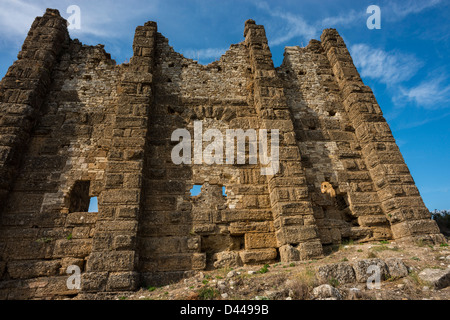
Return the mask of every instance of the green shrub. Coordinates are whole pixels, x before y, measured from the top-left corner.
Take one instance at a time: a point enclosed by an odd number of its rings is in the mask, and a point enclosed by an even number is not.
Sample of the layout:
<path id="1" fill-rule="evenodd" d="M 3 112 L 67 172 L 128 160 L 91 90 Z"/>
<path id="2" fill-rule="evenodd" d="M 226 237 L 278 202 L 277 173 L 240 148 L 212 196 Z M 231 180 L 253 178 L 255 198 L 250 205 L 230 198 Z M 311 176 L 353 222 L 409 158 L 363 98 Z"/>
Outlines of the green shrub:
<path id="1" fill-rule="evenodd" d="M 215 298 L 218 294 L 218 291 L 215 289 L 207 286 L 202 288 L 198 291 L 198 296 L 200 300 L 211 300 Z"/>
<path id="2" fill-rule="evenodd" d="M 269 268 L 269 264 L 265 264 L 258 272 L 262 274 L 263 274 L 269 271 L 268 268 Z"/>

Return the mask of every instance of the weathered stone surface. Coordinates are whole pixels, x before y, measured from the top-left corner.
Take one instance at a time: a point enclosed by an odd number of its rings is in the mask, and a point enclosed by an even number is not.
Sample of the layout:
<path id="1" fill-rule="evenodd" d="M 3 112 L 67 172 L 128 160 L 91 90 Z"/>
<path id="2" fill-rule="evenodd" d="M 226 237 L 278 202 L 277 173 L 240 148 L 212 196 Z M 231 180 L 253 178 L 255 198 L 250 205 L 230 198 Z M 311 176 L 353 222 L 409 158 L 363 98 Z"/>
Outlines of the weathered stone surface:
<path id="1" fill-rule="evenodd" d="M 389 275 L 388 270 L 386 263 L 382 260 L 377 258 L 372 259 L 366 259 L 357 261 L 353 266 L 354 272 L 355 270 L 356 281 L 362 283 L 367 282 L 368 278 L 375 275 L 379 271 L 380 280 L 382 281 L 387 279 Z"/>
<path id="2" fill-rule="evenodd" d="M 409 274 L 407 266 L 404 263 L 401 258 L 388 258 L 384 260 L 386 264 L 390 278 L 398 278 L 405 277 Z"/>
<path id="3" fill-rule="evenodd" d="M 267 262 L 271 261 L 275 259 L 277 255 L 277 253 L 275 249 L 255 249 L 253 250 L 248 250 L 242 251 L 239 253 L 242 260 L 244 264 L 261 263 Z"/>
<path id="4" fill-rule="evenodd" d="M 288 244 L 279 248 L 280 256 L 280 261 L 284 263 L 290 262 L 293 261 L 299 261 L 300 259 L 300 255 L 299 251 L 295 248 Z"/>
<path id="5" fill-rule="evenodd" d="M 8 272 L 11 278 L 16 279 L 21 278 L 23 279 L 39 277 L 52 276 L 58 275 L 61 264 L 59 261 L 15 261 L 8 263 Z"/>
<path id="6" fill-rule="evenodd" d="M 419 278 L 423 281 L 433 286 L 437 289 L 442 289 L 447 287 L 450 286 L 450 268 L 444 269 L 446 270 L 438 269 L 432 269 L 428 268 L 423 270 L 419 273 Z"/>
<path id="7" fill-rule="evenodd" d="M 315 299 L 322 300 L 341 300 L 342 296 L 340 292 L 337 288 L 335 288 L 328 284 L 323 284 L 313 289 L 312 294 L 313 295 Z"/>
<path id="8" fill-rule="evenodd" d="M 352 266 L 348 263 L 343 262 L 341 263 L 331 264 L 320 266 L 318 269 L 318 277 L 326 282 L 332 279 L 336 280 L 341 284 L 351 283 L 356 282 L 356 276 Z"/>
<path id="9" fill-rule="evenodd" d="M 212 260 L 214 261 L 214 268 L 232 267 L 234 268 L 242 265 L 242 261 L 238 252 L 230 251 L 225 251 L 223 252 L 215 253 L 213 256 Z"/>

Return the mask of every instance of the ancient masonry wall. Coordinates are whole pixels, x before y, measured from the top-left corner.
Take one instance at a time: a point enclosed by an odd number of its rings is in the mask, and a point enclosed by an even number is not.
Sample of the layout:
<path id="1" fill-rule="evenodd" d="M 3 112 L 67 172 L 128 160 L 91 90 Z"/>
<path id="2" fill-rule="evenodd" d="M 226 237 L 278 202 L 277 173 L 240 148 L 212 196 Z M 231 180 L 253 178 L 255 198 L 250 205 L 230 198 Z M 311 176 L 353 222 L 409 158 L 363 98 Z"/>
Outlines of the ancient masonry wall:
<path id="1" fill-rule="evenodd" d="M 217 61 L 204 66 L 175 52 L 152 21 L 136 29 L 131 63 L 117 65 L 101 46 L 87 46 L 69 38 L 65 21 L 56 10 L 48 9 L 44 16 L 36 18 L 18 56 L 0 85 L 0 299 L 11 299 L 109 296 L 113 292 L 134 290 L 142 286 L 166 284 L 198 270 L 277 261 L 292 261 L 322 257 L 332 246 L 347 240 L 364 241 L 391 239 L 402 241 L 426 240 L 438 243 L 445 240 L 430 217 L 371 90 L 363 84 L 342 39 L 334 29 L 324 30 L 320 41 L 312 40 L 306 48 L 287 47 L 282 65 L 274 68 L 264 29 L 251 20 L 246 21 L 243 42 L 234 45 Z M 194 124 L 201 122 L 204 132 L 208 129 L 217 129 L 225 136 L 226 129 L 279 129 L 279 172 L 272 176 L 261 175 L 261 164 L 174 164 L 170 155 L 177 142 L 171 141 L 172 131 L 187 127 L 193 138 Z M 74 265 L 81 270 L 81 288 L 69 289 L 67 268 Z M 90 197 L 98 197 L 98 212 L 88 212 Z M 201 186 L 201 194 L 192 197 L 189 190 L 195 185 Z M 324 182 L 333 192 L 323 192 Z"/>

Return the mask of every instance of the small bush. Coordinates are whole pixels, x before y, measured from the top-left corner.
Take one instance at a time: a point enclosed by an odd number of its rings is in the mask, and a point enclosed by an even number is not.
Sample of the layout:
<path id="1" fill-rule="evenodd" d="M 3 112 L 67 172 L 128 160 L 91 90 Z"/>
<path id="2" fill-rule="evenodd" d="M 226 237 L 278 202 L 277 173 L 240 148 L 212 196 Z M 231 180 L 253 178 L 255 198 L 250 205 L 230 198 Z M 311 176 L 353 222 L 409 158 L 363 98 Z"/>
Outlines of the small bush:
<path id="1" fill-rule="evenodd" d="M 338 280 L 334 278 L 330 278 L 329 280 L 329 284 L 334 287 L 338 287 L 339 286 L 339 282 Z"/>
<path id="2" fill-rule="evenodd" d="M 156 287 L 150 287 L 149 286 L 148 291 L 152 292 L 152 291 L 156 290 Z"/>
<path id="3" fill-rule="evenodd" d="M 308 268 L 299 273 L 293 278 L 292 278 L 288 287 L 290 291 L 290 296 L 294 299 L 303 300 L 307 299 L 309 294 L 314 287 L 318 285 L 318 281 L 315 275 L 315 271 Z"/>
<path id="4" fill-rule="evenodd" d="M 270 270 L 267 269 L 269 268 L 269 264 L 265 264 L 258 272 L 262 274 L 266 273 Z"/>
<path id="5" fill-rule="evenodd" d="M 198 298 L 201 300 L 211 300 L 215 298 L 218 294 L 218 291 L 215 289 L 207 286 L 202 288 L 198 291 Z"/>
<path id="6" fill-rule="evenodd" d="M 433 220 L 435 220 L 442 234 L 443 233 L 446 237 L 450 236 L 450 211 L 446 210 L 442 210 L 440 211 L 436 210 L 430 214 Z"/>

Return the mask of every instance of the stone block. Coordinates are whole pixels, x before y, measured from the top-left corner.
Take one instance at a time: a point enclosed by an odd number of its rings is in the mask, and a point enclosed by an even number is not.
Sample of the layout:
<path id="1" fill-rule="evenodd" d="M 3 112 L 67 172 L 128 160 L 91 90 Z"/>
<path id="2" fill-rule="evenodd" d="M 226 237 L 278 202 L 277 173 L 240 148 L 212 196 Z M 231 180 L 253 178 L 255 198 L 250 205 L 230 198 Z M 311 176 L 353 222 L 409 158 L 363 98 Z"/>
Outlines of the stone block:
<path id="1" fill-rule="evenodd" d="M 12 261 L 7 263 L 9 276 L 13 279 L 24 279 L 40 277 L 47 277 L 54 276 L 59 274 L 59 270 L 61 266 L 61 262 L 57 260 L 52 261 Z"/>
<path id="2" fill-rule="evenodd" d="M 106 291 L 133 291 L 137 289 L 139 284 L 139 274 L 136 272 L 115 272 L 109 274 L 106 285 Z"/>
<path id="3" fill-rule="evenodd" d="M 339 263 L 323 265 L 318 268 L 318 277 L 323 281 L 328 281 L 332 279 L 338 280 L 339 284 L 343 284 L 356 282 L 356 276 L 352 266 L 348 263 L 342 262 L 344 263 Z"/>
<path id="4" fill-rule="evenodd" d="M 135 251 L 123 251 L 106 251 L 94 252 L 88 257 L 86 269 L 89 272 L 98 272 L 107 271 L 112 272 L 127 271 L 134 270 L 135 264 Z"/>
<path id="5" fill-rule="evenodd" d="M 242 260 L 244 264 L 251 264 L 268 262 L 272 261 L 277 257 L 277 253 L 276 249 L 272 248 L 267 248 L 269 249 L 261 249 L 247 250 L 241 251 L 239 252 L 241 259 Z"/>
<path id="6" fill-rule="evenodd" d="M 245 236 L 245 248 L 248 249 L 273 248 L 278 246 L 276 241 L 275 234 L 273 233 L 246 233 Z"/>
<path id="7" fill-rule="evenodd" d="M 61 239 L 56 241 L 53 253 L 54 257 L 70 257 L 83 258 L 87 256 L 91 253 L 92 249 L 92 239 L 75 239 L 69 240 L 65 239 Z"/>

